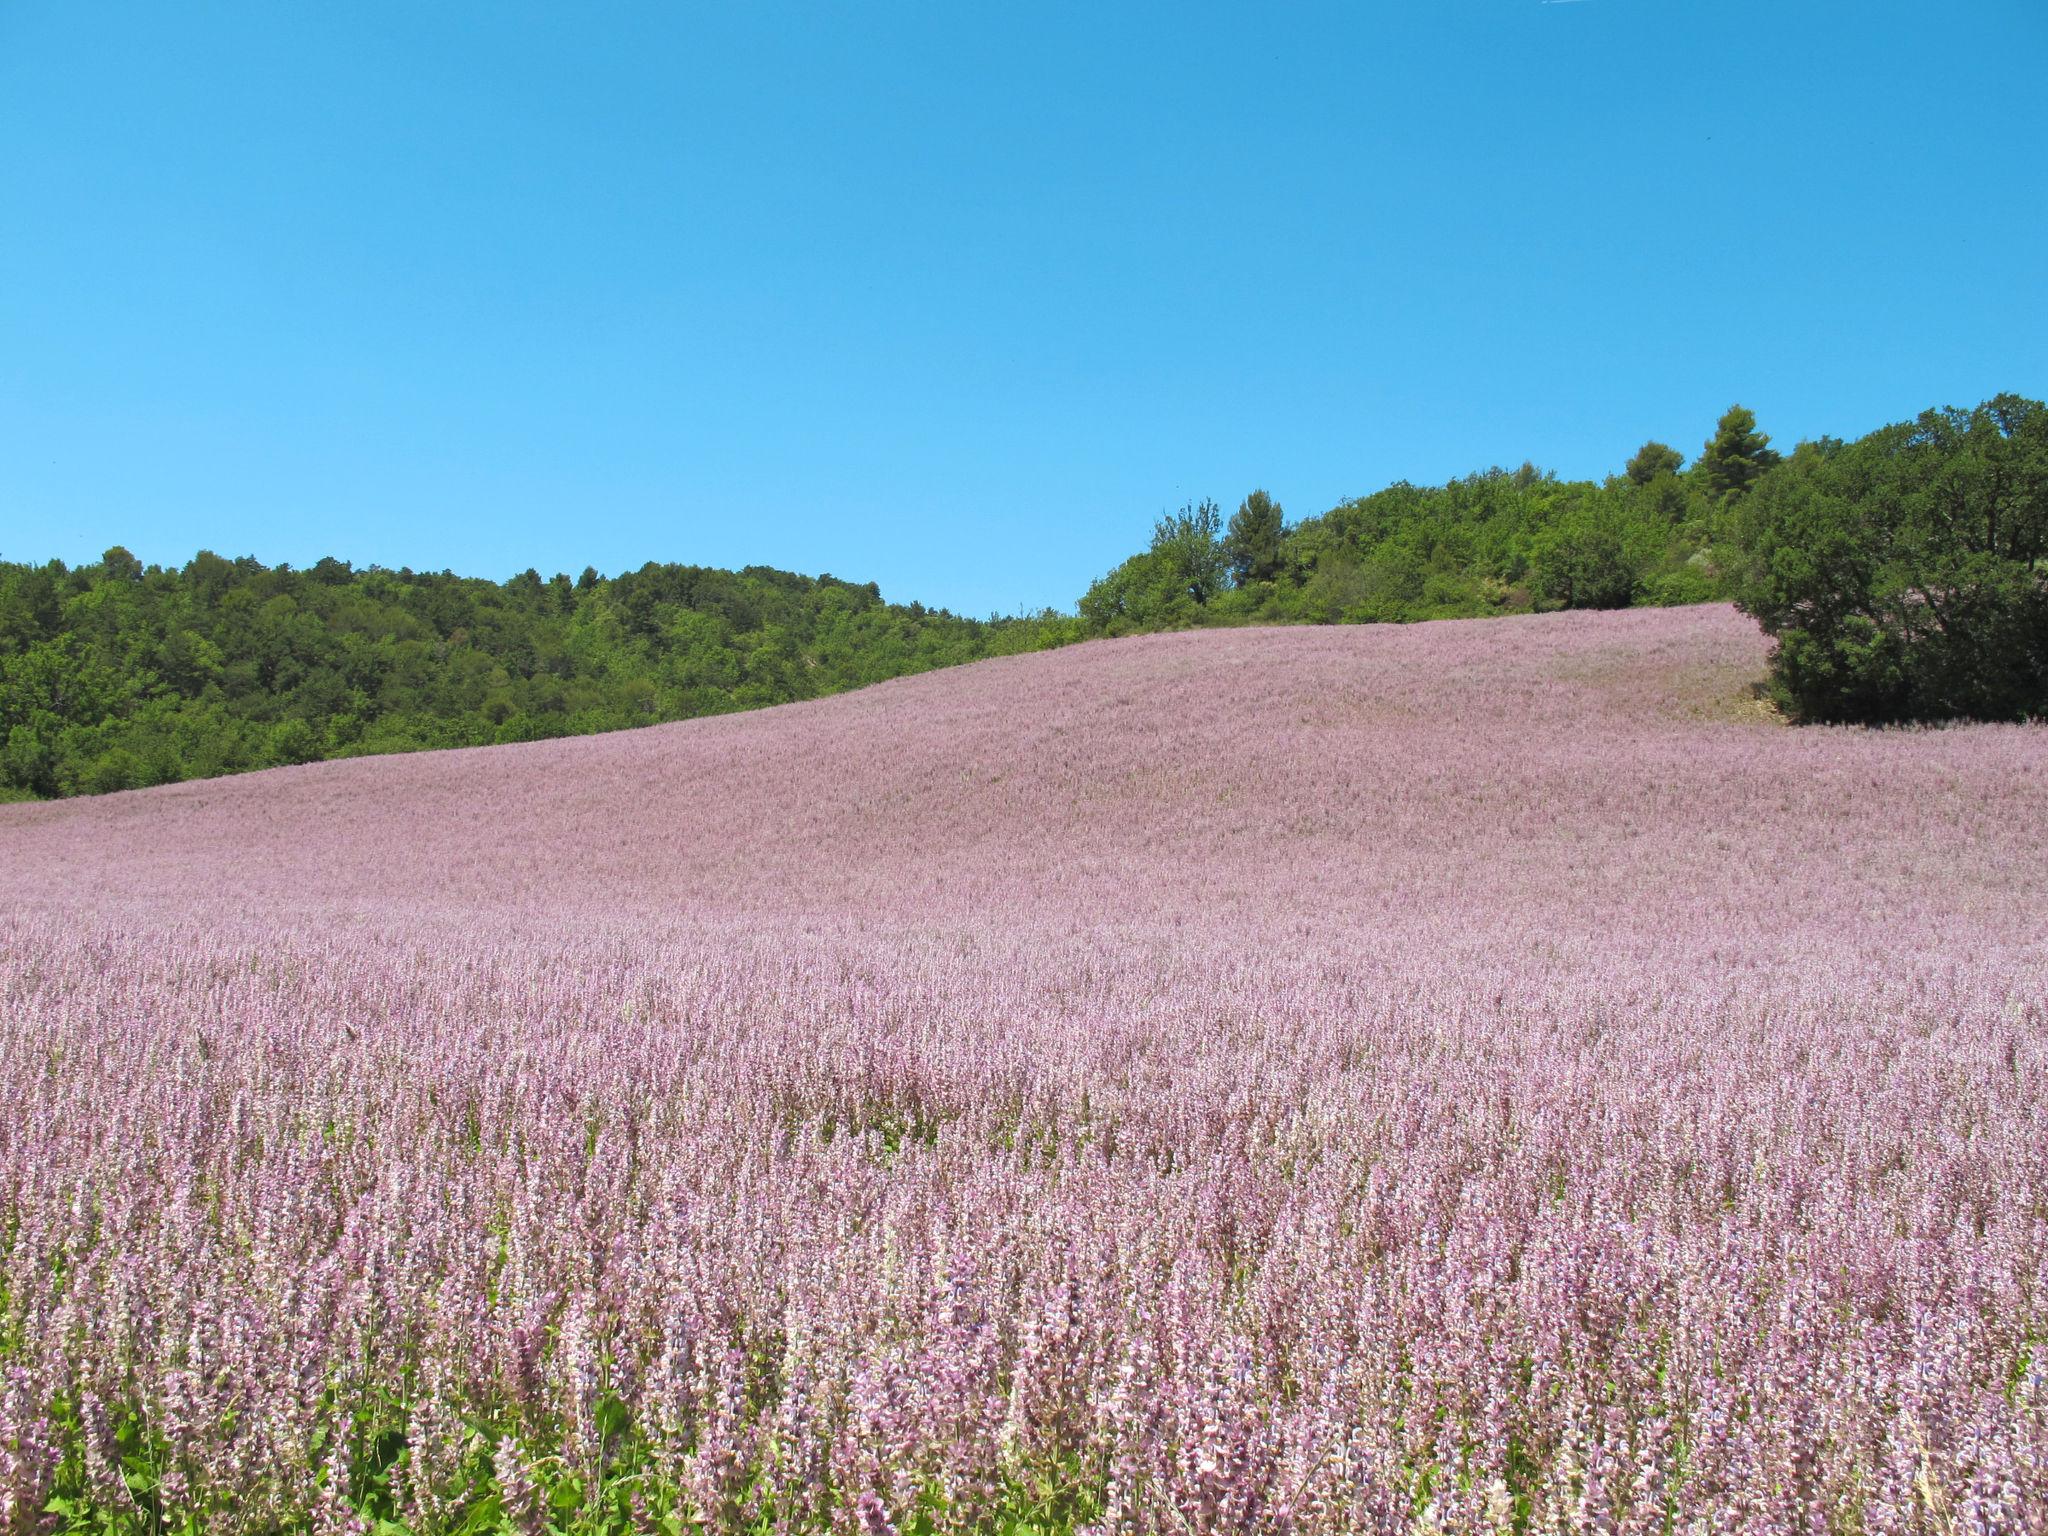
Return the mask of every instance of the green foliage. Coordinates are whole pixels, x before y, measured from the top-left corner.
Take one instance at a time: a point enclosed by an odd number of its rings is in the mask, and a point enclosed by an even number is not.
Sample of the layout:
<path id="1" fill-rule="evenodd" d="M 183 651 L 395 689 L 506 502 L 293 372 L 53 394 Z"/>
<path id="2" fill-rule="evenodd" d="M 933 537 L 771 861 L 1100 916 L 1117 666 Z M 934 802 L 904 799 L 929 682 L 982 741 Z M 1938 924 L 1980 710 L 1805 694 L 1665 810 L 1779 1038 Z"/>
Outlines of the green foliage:
<path id="1" fill-rule="evenodd" d="M 1627 463 L 1624 473 L 1630 482 L 1637 485 L 1649 485 L 1661 475 L 1676 475 L 1682 466 L 1683 457 L 1677 450 L 1656 440 L 1652 440 L 1645 443 Z"/>
<path id="2" fill-rule="evenodd" d="M 1670 446 L 1650 440 L 1607 481 L 1562 481 L 1525 463 L 1423 488 L 1403 482 L 1287 527 L 1264 492 L 1248 495 L 1220 543 L 1194 507 L 1157 525 L 1151 547 L 1096 583 L 1080 606 L 1085 633 L 1248 622 L 1395 622 L 1541 610 L 1736 600 L 1777 639 L 1772 675 L 1781 703 L 1800 719 L 1851 721 L 2037 718 L 2048 713 L 2048 406 L 2004 394 L 1972 410 L 1931 411 L 1848 444 L 1824 438 L 1783 459 L 1747 407 L 1731 406 L 1690 471 Z M 1211 553 L 1220 552 L 1235 585 L 1216 588 Z"/>
<path id="3" fill-rule="evenodd" d="M 1537 539 L 1533 562 L 1536 588 L 1543 599 L 1565 608 L 1613 608 L 1629 606 L 1638 595 L 1649 560 L 1642 522 L 1630 520 L 1619 497 L 1596 495 L 1571 508 Z"/>
<path id="4" fill-rule="evenodd" d="M 1759 483 L 1740 511 L 1741 572 L 1737 601 L 1777 638 L 1772 674 L 1782 702 L 1801 718 L 1875 723 L 1956 718 L 2017 719 L 2048 714 L 2048 407 L 2008 393 L 1970 410 L 1929 411 L 1850 443 L 1808 443 Z"/>
<path id="5" fill-rule="evenodd" d="M 1083 627 L 1095 634 L 1114 634 L 1185 627 L 1201 620 L 1225 589 L 1227 572 L 1219 507 L 1210 499 L 1157 520 L 1149 549 L 1130 558 L 1091 585 L 1079 604 Z"/>
<path id="6" fill-rule="evenodd" d="M 1720 515 L 1718 505 L 1693 478 L 1676 475 L 1677 453 L 1651 444 L 1636 457 L 1655 469 L 1645 480 L 1620 475 L 1603 483 L 1562 481 L 1527 464 L 1513 471 L 1498 468 L 1426 489 L 1403 482 L 1289 526 L 1265 492 L 1247 495 L 1217 548 L 1234 582 L 1226 589 L 1207 584 L 1199 601 L 1182 565 L 1161 558 L 1162 548 L 1207 550 L 1201 535 L 1185 524 L 1197 508 L 1157 525 L 1151 549 L 1124 562 L 1092 587 L 1079 608 L 1084 631 L 1105 634 L 1200 624 L 1393 622 L 1525 612 L 1554 607 L 1611 607 L 1637 602 L 1699 602 L 1725 597 L 1719 563 L 1708 555 Z"/>
<path id="7" fill-rule="evenodd" d="M 1223 543 L 1223 554 L 1234 583 L 1241 588 L 1255 582 L 1271 581 L 1279 575 L 1283 565 L 1282 544 L 1284 529 L 1284 510 L 1262 489 L 1251 492 L 1232 516 Z"/>
<path id="8" fill-rule="evenodd" d="M 1202 503 L 1183 507 L 1179 512 L 1162 518 L 1156 523 L 1150 551 L 1174 600 L 1183 599 L 1198 606 L 1209 603 L 1225 585 L 1226 563 L 1218 540 L 1222 530 L 1220 510 L 1214 501 L 1205 499 Z"/>
<path id="9" fill-rule="evenodd" d="M 72 1396 L 50 1405 L 60 1455 L 53 1487 L 21 1528 L 84 1536 L 195 1536 L 222 1529 L 270 1529 L 282 1535 L 352 1529 L 369 1536 L 627 1536 L 651 1531 L 676 1536 L 705 1531 L 830 1531 L 859 1503 L 862 1490 L 828 1487 L 815 1507 L 788 1507 L 759 1478 L 743 1473 L 721 1507 L 705 1503 L 704 1478 L 690 1477 L 691 1455 L 651 1434 L 616 1393 L 605 1391 L 591 1404 L 580 1453 L 563 1444 L 562 1424 L 461 1416 L 422 1464 L 404 1404 L 380 1400 L 343 1412 L 329 1391 L 324 1406 L 330 1418 L 309 1437 L 307 1461 L 280 1486 L 246 1489 L 234 1500 L 171 1496 L 190 1477 L 164 1438 L 133 1405 L 99 1409 L 96 1431 Z M 906 1536 L 965 1530 L 1015 1536 L 1069 1536 L 1099 1517 L 1103 1508 L 1102 1472 L 1071 1456 L 1023 1465 L 993 1487 L 961 1500 L 930 1486 L 895 1521 Z M 793 1450 L 768 1442 L 755 1448 L 762 1463 Z"/>
<path id="10" fill-rule="evenodd" d="M 95 793 L 325 758 L 564 736 L 808 698 L 932 667 L 1061 643 L 1075 634 L 1074 621 L 1053 615 L 977 622 L 916 604 L 885 604 L 874 586 L 755 567 L 739 572 L 656 564 L 610 579 L 524 572 L 503 583 L 431 573 L 352 568 L 330 558 L 303 572 L 203 552 L 181 568 L 148 567 L 118 546 L 92 566 L 0 564 L 0 798 Z"/>
<path id="11" fill-rule="evenodd" d="M 1769 436 L 1757 431 L 1754 411 L 1735 404 L 1720 418 L 1715 435 L 1706 444 L 1696 468 L 1709 495 L 1724 503 L 1745 495 L 1767 471 L 1780 462 L 1780 455 L 1769 447 Z"/>

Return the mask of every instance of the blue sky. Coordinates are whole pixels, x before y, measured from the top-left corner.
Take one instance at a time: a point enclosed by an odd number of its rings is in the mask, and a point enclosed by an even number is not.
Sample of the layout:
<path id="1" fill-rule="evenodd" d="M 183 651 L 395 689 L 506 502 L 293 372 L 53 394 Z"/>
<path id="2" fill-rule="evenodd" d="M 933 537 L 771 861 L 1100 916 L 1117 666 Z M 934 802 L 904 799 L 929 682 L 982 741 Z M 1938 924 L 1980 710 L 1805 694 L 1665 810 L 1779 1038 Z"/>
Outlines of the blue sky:
<path id="1" fill-rule="evenodd" d="M 629 568 L 649 559 L 827 571 L 972 613 L 1068 605 L 1171 505 L 1266 487 L 1297 517 L 1400 478 L 1426 482 L 1525 457 L 1572 476 L 1610 472 L 1649 435 L 1693 451 L 1738 398 L 1785 445 L 2011 389 L 2048 395 L 2047 9 L 2039 1 L 1363 0 L 1331 6 L 863 4 L 165 3 L 11 0 L 0 6 L 0 557 L 87 560 L 118 540 L 149 561 L 181 562 L 199 547 L 303 564 L 322 556 L 486 575 Z"/>

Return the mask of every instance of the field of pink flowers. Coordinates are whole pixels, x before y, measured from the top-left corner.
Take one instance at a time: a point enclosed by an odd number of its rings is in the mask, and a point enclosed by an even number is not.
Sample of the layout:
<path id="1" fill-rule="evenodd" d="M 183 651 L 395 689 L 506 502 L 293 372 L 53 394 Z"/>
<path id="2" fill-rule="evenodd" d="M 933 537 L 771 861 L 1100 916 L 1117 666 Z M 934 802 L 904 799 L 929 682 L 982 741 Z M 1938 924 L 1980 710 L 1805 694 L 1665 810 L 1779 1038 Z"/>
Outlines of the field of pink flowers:
<path id="1" fill-rule="evenodd" d="M 1993 727 L 1887 734 L 1780 727 L 1750 699 L 1764 641 L 1727 608 L 1397 627 L 1234 631 L 1138 638 L 977 665 L 766 712 L 557 743 L 333 763 L 0 814 L 0 1529 L 931 1532 L 2035 1532 L 2048 1518 L 2048 729 Z"/>

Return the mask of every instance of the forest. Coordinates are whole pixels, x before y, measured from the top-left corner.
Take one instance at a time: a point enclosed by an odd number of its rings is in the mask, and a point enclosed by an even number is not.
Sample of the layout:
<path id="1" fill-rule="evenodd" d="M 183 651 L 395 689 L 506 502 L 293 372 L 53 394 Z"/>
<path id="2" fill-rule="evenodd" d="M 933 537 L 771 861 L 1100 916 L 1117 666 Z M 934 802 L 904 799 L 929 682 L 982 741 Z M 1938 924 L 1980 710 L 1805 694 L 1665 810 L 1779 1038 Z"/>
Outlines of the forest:
<path id="1" fill-rule="evenodd" d="M 355 569 L 329 558 L 304 571 L 201 553 L 181 568 L 147 567 L 118 547 L 90 566 L 0 565 L 0 788 L 16 798 L 100 792 L 326 758 L 553 738 L 810 698 L 916 671 L 1040 646 L 1060 620 L 973 621 L 921 606 L 883 603 L 875 586 L 754 567 L 737 572 L 655 563 L 615 577 L 520 574 L 504 582 L 406 570 Z"/>
<path id="2" fill-rule="evenodd" d="M 1424 488 L 1402 482 L 1294 522 L 1265 491 L 1252 491 L 1229 517 L 1209 499 L 1158 518 L 1148 545 L 1088 586 L 1076 610 L 982 620 L 883 599 L 876 585 L 755 567 L 736 572 L 653 562 L 616 576 L 521 573 L 505 581 L 320 561 L 306 570 L 201 552 L 181 567 L 148 566 L 118 546 L 91 565 L 0 563 L 0 799 L 96 793 L 334 757 L 553 738 L 807 699 L 913 672 L 1097 637 L 1211 625 L 1386 622 L 1733 600 L 1775 637 L 1772 689 L 1793 718 L 1878 723 L 1956 718 L 2026 719 L 2048 712 L 2048 409 L 2004 394 L 1972 409 L 1931 410 L 1853 442 L 1819 439 L 1782 456 L 1747 408 L 1732 406 L 1694 458 L 1651 440 L 1605 480 L 1565 480 L 1525 462 Z"/>

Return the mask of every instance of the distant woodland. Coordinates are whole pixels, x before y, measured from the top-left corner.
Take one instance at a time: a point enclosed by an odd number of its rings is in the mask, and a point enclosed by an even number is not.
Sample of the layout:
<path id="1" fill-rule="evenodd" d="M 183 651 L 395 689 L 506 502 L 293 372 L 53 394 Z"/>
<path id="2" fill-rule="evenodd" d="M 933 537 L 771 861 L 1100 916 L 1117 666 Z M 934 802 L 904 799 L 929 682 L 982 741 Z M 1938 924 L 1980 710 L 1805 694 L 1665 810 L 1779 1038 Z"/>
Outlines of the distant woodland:
<path id="1" fill-rule="evenodd" d="M 884 603 L 874 586 L 760 568 L 732 571 L 653 563 L 617 577 L 520 574 L 503 583 L 439 573 L 352 568 L 329 558 L 304 571 L 202 553 L 180 568 L 146 567 L 119 547 L 91 566 L 0 566 L 0 785 L 39 796 L 90 793 L 326 758 L 560 737 L 810 698 L 903 674 L 1040 646 L 1057 623 L 970 620 L 920 606 Z"/>
<path id="2" fill-rule="evenodd" d="M 1731 407 L 1695 457 L 1651 441 L 1604 481 L 1565 481 L 1525 463 L 1423 488 L 1403 482 L 1295 522 L 1262 490 L 1229 512 L 1208 500 L 1160 517 L 1148 545 L 1089 586 L 1076 611 L 984 620 L 882 599 L 877 587 L 824 576 L 651 564 L 616 576 L 521 573 L 504 582 L 323 561 L 302 570 L 202 552 L 181 567 L 146 566 L 119 546 L 91 565 L 0 563 L 0 799 L 94 793 L 326 758 L 581 734 L 811 698 L 915 671 L 1102 636 L 1220 624 L 1393 622 L 1552 610 L 1735 600 L 1777 638 L 1772 685 L 1795 718 L 1875 723 L 1956 718 L 2023 719 L 2048 715 L 2048 409 L 2008 394 L 1969 410 L 1930 411 L 1850 443 L 1826 438 L 1781 456 L 1746 408 Z"/>

